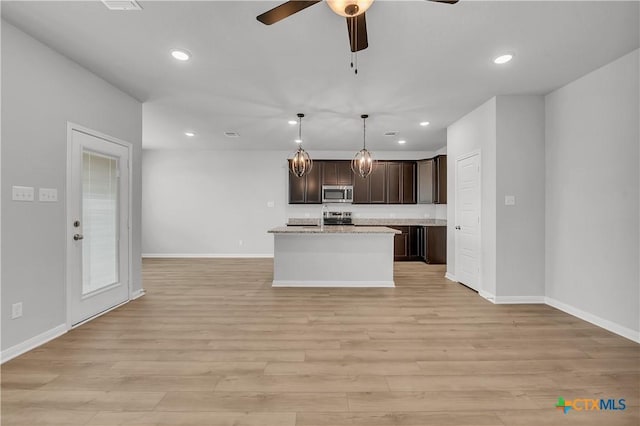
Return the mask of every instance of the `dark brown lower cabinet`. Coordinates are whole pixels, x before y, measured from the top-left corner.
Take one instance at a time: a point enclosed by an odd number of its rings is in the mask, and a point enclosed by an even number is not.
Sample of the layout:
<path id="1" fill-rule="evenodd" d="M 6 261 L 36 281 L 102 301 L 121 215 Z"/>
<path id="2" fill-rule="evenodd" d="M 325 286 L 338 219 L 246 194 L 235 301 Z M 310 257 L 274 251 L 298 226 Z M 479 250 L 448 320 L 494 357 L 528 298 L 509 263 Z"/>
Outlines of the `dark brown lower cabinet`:
<path id="1" fill-rule="evenodd" d="M 422 226 L 418 232 L 418 251 L 419 259 L 430 264 L 446 264 L 446 251 L 447 243 L 446 226 Z"/>
<path id="2" fill-rule="evenodd" d="M 418 245 L 419 242 L 418 237 L 418 230 L 422 227 L 412 226 L 391 226 L 391 228 L 402 231 L 394 236 L 394 261 L 402 261 L 419 260 Z"/>

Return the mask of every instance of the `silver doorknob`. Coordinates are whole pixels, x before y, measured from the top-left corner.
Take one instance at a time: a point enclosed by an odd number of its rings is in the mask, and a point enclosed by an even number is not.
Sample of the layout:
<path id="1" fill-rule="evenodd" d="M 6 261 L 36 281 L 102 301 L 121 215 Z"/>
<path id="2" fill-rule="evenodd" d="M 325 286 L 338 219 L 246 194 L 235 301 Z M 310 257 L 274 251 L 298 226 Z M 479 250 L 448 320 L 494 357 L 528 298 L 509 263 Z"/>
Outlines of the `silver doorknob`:
<path id="1" fill-rule="evenodd" d="M 85 237 L 81 234 L 75 234 L 74 233 L 73 238 L 75 241 L 81 240 Z"/>

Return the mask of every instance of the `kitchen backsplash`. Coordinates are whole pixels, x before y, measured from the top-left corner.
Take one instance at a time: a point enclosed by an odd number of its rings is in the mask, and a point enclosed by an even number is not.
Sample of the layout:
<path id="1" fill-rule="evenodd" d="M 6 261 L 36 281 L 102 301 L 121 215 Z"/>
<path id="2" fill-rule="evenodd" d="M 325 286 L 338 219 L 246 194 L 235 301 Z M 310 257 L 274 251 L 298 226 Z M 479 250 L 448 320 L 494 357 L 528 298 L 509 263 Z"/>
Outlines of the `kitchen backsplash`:
<path id="1" fill-rule="evenodd" d="M 384 205 L 328 204 L 329 211 L 352 211 L 355 218 L 412 218 L 447 219 L 447 205 L 426 204 L 404 205 Z M 288 218 L 316 218 L 320 217 L 322 205 L 288 205 L 286 209 Z"/>

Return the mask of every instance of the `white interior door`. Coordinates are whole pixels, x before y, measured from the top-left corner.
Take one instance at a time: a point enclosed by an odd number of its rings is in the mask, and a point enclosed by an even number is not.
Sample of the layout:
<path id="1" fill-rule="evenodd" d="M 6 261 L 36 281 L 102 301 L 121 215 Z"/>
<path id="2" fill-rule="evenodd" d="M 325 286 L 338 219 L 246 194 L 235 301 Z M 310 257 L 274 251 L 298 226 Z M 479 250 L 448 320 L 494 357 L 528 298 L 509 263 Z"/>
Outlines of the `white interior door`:
<path id="1" fill-rule="evenodd" d="M 70 173 L 68 200 L 68 268 L 67 279 L 68 323 L 74 325 L 103 312 L 129 299 L 129 228 L 128 224 L 129 206 L 129 147 L 96 135 L 70 127 L 69 161 Z"/>
<path id="2" fill-rule="evenodd" d="M 456 159 L 456 187 L 455 192 L 456 196 L 455 211 L 455 268 L 456 280 L 475 290 L 479 290 L 480 278 L 480 255 L 481 251 L 480 240 L 480 153 L 476 153 Z"/>

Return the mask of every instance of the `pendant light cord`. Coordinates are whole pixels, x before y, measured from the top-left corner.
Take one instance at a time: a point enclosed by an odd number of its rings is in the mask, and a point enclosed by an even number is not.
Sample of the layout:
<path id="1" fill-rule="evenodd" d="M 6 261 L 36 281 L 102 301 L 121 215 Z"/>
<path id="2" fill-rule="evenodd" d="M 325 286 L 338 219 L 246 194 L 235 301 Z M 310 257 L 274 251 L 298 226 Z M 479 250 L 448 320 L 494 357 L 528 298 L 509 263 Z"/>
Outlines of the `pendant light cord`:
<path id="1" fill-rule="evenodd" d="M 351 17 L 349 23 L 349 28 L 351 32 L 353 39 L 353 47 L 356 51 L 351 51 L 350 55 L 351 55 L 350 67 L 355 71 L 354 72 L 357 76 L 358 72 L 358 22 L 356 17 Z M 355 64 L 355 69 L 354 68 L 354 62 Z"/>
<path id="2" fill-rule="evenodd" d="M 366 149 L 366 117 L 363 117 L 363 149 Z"/>

